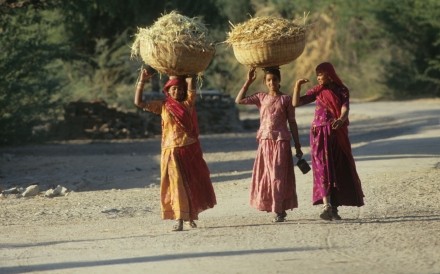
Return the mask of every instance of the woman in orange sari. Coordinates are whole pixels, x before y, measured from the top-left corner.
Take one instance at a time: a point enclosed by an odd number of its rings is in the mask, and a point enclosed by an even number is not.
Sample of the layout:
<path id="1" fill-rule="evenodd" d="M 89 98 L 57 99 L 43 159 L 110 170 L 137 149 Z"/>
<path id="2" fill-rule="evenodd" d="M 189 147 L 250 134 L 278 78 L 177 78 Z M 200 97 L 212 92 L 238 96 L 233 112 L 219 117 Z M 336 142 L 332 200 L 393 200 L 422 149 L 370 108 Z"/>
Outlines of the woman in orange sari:
<path id="1" fill-rule="evenodd" d="M 318 84 L 307 91 L 305 95 L 300 96 L 301 85 L 310 81 L 306 79 L 298 79 L 295 85 L 292 98 L 292 103 L 295 107 L 315 102 L 316 106 L 310 134 L 310 142 L 314 182 L 313 191 L 313 204 L 324 204 L 320 217 L 325 220 L 342 219 L 338 213 L 338 206 L 364 206 L 361 182 L 357 173 L 348 134 L 349 96 L 349 91 L 338 76 L 332 64 L 325 61 L 316 67 L 316 72 Z"/>
<path id="2" fill-rule="evenodd" d="M 143 101 L 142 96 L 144 84 L 152 75 L 146 70 L 142 70 L 136 89 L 134 103 L 138 107 L 146 111 L 161 115 L 162 121 L 161 164 L 161 203 L 162 219 L 168 219 L 177 220 L 172 231 L 182 231 L 184 222 L 193 228 L 197 227 L 194 221 L 198 219 L 198 214 L 206 209 L 214 207 L 216 203 L 216 198 L 210 177 L 210 173 L 207 165 L 203 158 L 203 155 L 198 137 L 199 133 L 195 103 L 196 98 L 195 77 L 186 77 L 171 76 L 169 81 L 165 85 L 163 91 L 165 95 L 165 100 Z"/>

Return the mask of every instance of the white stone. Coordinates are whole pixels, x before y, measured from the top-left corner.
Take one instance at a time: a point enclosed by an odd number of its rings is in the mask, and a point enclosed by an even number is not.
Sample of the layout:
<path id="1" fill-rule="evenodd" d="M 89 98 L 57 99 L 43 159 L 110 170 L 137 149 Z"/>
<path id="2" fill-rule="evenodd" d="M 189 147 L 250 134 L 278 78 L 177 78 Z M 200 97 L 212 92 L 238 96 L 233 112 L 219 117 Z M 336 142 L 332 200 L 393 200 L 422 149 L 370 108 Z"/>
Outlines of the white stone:
<path id="1" fill-rule="evenodd" d="M 34 196 L 38 195 L 39 191 L 39 186 L 37 185 L 32 185 L 28 186 L 22 194 L 23 197 L 27 197 Z"/>
<path id="2" fill-rule="evenodd" d="M 46 191 L 44 196 L 46 197 L 50 197 L 50 198 L 55 196 L 55 194 L 53 189 L 49 189 Z"/>

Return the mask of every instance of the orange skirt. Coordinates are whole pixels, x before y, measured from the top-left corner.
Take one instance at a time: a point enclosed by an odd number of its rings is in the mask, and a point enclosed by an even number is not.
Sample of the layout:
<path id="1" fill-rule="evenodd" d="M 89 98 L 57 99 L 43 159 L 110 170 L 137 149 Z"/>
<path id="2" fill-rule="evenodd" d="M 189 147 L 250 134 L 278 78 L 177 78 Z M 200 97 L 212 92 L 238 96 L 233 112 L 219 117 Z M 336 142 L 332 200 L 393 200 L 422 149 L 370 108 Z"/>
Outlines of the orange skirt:
<path id="1" fill-rule="evenodd" d="M 163 149 L 161 157 L 161 201 L 162 219 L 198 220 L 198 214 L 203 211 L 216 205 L 216 198 L 210 177 L 210 173 L 207 165 L 203 158 L 203 154 L 199 142 L 186 146 Z"/>

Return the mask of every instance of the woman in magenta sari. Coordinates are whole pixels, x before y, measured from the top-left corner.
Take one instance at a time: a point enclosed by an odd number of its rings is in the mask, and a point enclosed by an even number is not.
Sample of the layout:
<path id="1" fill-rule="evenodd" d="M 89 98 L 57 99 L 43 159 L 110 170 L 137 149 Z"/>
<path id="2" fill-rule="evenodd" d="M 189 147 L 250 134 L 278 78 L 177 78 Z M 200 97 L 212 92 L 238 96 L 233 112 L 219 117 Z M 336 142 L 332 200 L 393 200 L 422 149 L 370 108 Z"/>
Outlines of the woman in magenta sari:
<path id="1" fill-rule="evenodd" d="M 338 76 L 332 64 L 325 62 L 317 66 L 316 71 L 318 84 L 307 91 L 305 95 L 300 96 L 301 85 L 309 81 L 306 79 L 298 79 L 293 90 L 292 103 L 294 107 L 316 102 L 315 113 L 311 128 L 310 137 L 311 155 L 314 181 L 313 190 L 313 205 L 323 204 L 323 209 L 319 217 L 326 220 L 341 219 L 338 213 L 338 206 L 364 206 L 363 193 L 360 180 L 356 168 L 351 149 L 351 144 L 348 137 L 349 91 Z"/>
<path id="2" fill-rule="evenodd" d="M 161 203 L 162 219 L 169 219 L 176 220 L 173 231 L 183 231 L 183 222 L 187 223 L 190 227 L 195 228 L 199 213 L 215 206 L 216 198 L 210 178 L 210 172 L 205 162 L 198 137 L 199 133 L 195 105 L 196 93 L 194 76 L 187 78 L 172 76 L 164 87 L 165 100 L 143 101 L 142 94 L 144 84 L 152 75 L 143 69 L 137 86 L 134 101 L 136 106 L 146 111 L 161 115 L 162 121 L 161 167 Z"/>
<path id="3" fill-rule="evenodd" d="M 298 207 L 297 197 L 291 146 L 291 140 L 293 136 L 297 156 L 300 157 L 303 155 L 299 141 L 298 130 L 295 118 L 295 110 L 291 104 L 291 96 L 281 93 L 279 84 L 281 79 L 279 68 L 272 68 L 264 69 L 264 82 L 268 89 L 268 92 L 258 92 L 249 96 L 245 96 L 249 86 L 256 80 L 255 68 L 251 68 L 248 73 L 247 81 L 239 92 L 236 98 L 236 103 L 241 104 L 252 104 L 257 106 L 260 112 L 260 127 L 257 133 L 258 146 L 257 155 L 254 163 L 251 188 L 250 199 L 251 206 L 261 211 L 272 212 L 277 213 L 273 222 L 284 222 L 287 215 L 286 210 L 292 209 Z M 289 124 L 290 130 L 288 129 L 287 124 Z"/>

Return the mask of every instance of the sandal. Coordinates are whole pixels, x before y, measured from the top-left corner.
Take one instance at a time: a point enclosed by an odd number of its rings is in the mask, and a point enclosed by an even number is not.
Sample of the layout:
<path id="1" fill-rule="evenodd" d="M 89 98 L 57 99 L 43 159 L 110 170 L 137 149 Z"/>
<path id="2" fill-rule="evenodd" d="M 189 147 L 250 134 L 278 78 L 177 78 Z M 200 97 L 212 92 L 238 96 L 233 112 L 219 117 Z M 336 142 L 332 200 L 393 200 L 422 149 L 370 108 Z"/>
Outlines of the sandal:
<path id="1" fill-rule="evenodd" d="M 337 207 L 332 207 L 332 215 L 333 219 L 337 220 L 341 220 L 342 219 L 340 215 L 339 216 Z"/>
<path id="2" fill-rule="evenodd" d="M 331 204 L 324 204 L 323 207 L 323 209 L 320 215 L 320 218 L 324 220 L 328 220 L 331 221 L 333 216 L 332 212 L 332 208 Z"/>
<path id="3" fill-rule="evenodd" d="M 287 215 L 288 214 L 284 211 L 281 213 L 277 213 L 276 217 L 273 220 L 273 222 L 285 222 L 285 218 Z"/>
<path id="4" fill-rule="evenodd" d="M 185 224 L 192 228 L 197 228 L 197 223 L 196 225 L 195 221 L 191 220 L 189 221 L 185 221 Z"/>
<path id="5" fill-rule="evenodd" d="M 175 225 L 174 223 L 172 231 L 182 231 L 183 229 L 183 221 L 179 219 L 180 220 L 176 220 Z"/>
<path id="6" fill-rule="evenodd" d="M 273 222 L 283 222 L 286 220 L 284 218 L 280 216 L 276 216 L 273 220 Z"/>

